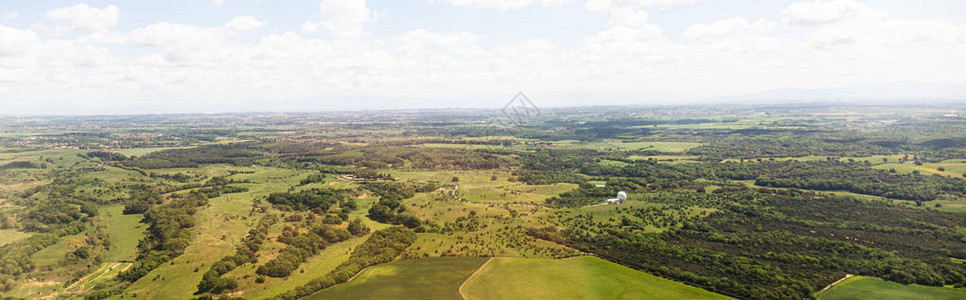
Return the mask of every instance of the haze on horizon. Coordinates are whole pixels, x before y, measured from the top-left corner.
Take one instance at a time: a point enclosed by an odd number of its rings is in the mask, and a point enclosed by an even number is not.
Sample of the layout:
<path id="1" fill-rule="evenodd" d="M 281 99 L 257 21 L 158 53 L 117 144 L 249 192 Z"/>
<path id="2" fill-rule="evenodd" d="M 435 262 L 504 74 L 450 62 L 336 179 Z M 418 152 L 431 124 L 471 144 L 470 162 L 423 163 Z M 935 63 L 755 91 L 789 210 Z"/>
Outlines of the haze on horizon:
<path id="1" fill-rule="evenodd" d="M 499 108 L 518 91 L 524 91 L 541 106 L 635 105 L 754 101 L 823 100 L 966 101 L 966 2 L 952 0 L 910 1 L 801 0 L 797 1 L 626 0 L 421 0 L 399 1 L 325 0 L 275 2 L 258 0 L 196 0 L 148 2 L 90 0 L 86 1 L 6 1 L 0 5 L 0 115 L 39 114 L 104 114 L 441 108 Z"/>

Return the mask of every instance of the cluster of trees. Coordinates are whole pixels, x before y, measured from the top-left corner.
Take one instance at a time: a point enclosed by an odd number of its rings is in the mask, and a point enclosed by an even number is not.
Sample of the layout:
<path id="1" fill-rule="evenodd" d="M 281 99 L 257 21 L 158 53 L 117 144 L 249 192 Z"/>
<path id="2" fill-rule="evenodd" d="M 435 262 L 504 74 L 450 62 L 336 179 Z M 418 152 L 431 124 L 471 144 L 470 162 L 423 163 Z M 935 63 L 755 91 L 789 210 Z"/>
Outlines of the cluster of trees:
<path id="1" fill-rule="evenodd" d="M 185 194 L 172 194 L 169 203 L 152 207 L 145 212 L 143 222 L 148 223 L 148 235 L 141 239 L 138 245 L 139 254 L 136 261 L 132 267 L 117 276 L 121 279 L 132 282 L 140 278 L 158 266 L 180 255 L 189 244 L 191 239 L 190 228 L 194 226 L 194 215 L 198 207 L 206 205 L 212 192 L 191 191 Z"/>
<path id="2" fill-rule="evenodd" d="M 152 191 L 136 191 L 131 195 L 129 200 L 126 203 L 122 214 L 140 214 L 145 212 L 153 206 L 162 203 L 163 199 L 159 193 Z"/>
<path id="3" fill-rule="evenodd" d="M 401 224 L 409 228 L 416 228 L 422 223 L 418 218 L 412 215 L 404 214 L 405 208 L 401 201 L 413 197 L 417 191 L 417 187 L 401 183 L 389 182 L 368 182 L 363 186 L 368 190 L 381 197 L 379 201 L 371 206 L 368 212 L 368 217 L 373 220 L 380 222 L 394 224 Z M 435 186 L 435 184 L 430 184 L 419 187 L 425 189 L 430 185 Z"/>
<path id="4" fill-rule="evenodd" d="M 255 269 L 257 274 L 273 277 L 287 277 L 303 262 L 308 258 L 317 254 L 321 250 L 325 249 L 328 245 L 344 241 L 350 238 L 352 234 L 349 230 L 342 228 L 337 228 L 326 225 L 320 225 L 312 228 L 306 232 L 300 234 L 295 228 L 286 226 L 278 239 L 289 246 L 281 250 L 278 256 Z"/>
<path id="5" fill-rule="evenodd" d="M 338 284 L 346 282 L 350 278 L 367 267 L 374 265 L 391 262 L 416 240 L 416 235 L 410 230 L 399 227 L 390 227 L 373 233 L 365 242 L 355 248 L 349 259 L 324 276 L 312 280 L 305 284 L 278 296 L 279 299 L 292 300 L 301 298 Z"/>
<path id="6" fill-rule="evenodd" d="M 300 186 L 303 185 L 307 185 L 313 183 L 320 183 L 324 181 L 325 177 L 326 176 L 322 173 L 312 173 L 307 176 L 307 178 L 301 180 L 299 184 Z"/>
<path id="7" fill-rule="evenodd" d="M 103 161 L 123 161 L 129 158 L 121 153 L 114 152 L 102 151 L 92 151 L 82 155 L 91 158 L 97 158 Z"/>
<path id="8" fill-rule="evenodd" d="M 326 210 L 334 204 L 344 201 L 347 195 L 351 193 L 351 190 L 345 189 L 329 189 L 314 188 L 295 192 L 279 192 L 270 194 L 266 200 L 270 203 L 280 206 L 284 206 L 299 210 L 310 210 L 318 207 L 322 210 Z"/>
<path id="9" fill-rule="evenodd" d="M 236 248 L 235 254 L 227 256 L 212 264 L 210 269 L 203 275 L 202 279 L 198 285 L 196 294 L 208 292 L 216 294 L 226 291 L 234 290 L 237 286 L 237 281 L 231 278 L 221 277 L 225 274 L 246 263 L 255 263 L 257 259 L 257 252 L 260 248 L 262 244 L 268 237 L 268 232 L 271 226 L 278 222 L 278 216 L 274 214 L 267 214 L 258 223 L 255 228 L 250 229 L 248 234 Z"/>

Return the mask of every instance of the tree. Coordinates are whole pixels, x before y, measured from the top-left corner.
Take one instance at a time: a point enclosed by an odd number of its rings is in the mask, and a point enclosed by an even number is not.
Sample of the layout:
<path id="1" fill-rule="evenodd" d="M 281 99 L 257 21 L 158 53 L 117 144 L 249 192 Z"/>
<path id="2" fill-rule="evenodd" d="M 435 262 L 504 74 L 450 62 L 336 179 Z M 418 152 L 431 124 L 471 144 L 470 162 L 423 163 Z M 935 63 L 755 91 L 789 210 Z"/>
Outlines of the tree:
<path id="1" fill-rule="evenodd" d="M 453 176 L 451 180 L 453 182 L 459 182 L 459 177 L 455 176 Z"/>
<path id="2" fill-rule="evenodd" d="M 356 218 L 350 222 L 347 228 L 352 235 L 357 236 L 362 236 L 368 234 L 370 230 L 363 222 L 360 218 Z"/>

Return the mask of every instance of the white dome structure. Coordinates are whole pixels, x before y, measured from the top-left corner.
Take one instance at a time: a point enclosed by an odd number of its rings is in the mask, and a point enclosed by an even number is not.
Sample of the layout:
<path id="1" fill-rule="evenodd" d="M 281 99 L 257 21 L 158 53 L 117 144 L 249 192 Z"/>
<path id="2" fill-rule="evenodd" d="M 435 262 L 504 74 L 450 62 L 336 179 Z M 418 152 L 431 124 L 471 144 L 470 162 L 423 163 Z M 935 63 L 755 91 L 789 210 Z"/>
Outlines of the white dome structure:
<path id="1" fill-rule="evenodd" d="M 627 197 L 627 194 L 623 191 L 619 191 L 617 194 L 617 199 L 621 202 L 625 202 Z"/>

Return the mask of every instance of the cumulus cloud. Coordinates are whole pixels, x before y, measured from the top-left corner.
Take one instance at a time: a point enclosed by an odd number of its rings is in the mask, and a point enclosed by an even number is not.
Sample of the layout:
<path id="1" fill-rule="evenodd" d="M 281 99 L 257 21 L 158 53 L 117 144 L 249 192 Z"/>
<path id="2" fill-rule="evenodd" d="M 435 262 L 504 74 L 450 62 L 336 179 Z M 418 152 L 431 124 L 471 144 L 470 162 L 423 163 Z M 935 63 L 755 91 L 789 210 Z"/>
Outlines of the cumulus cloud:
<path id="1" fill-rule="evenodd" d="M 539 5 L 545 7 L 559 6 L 570 2 L 570 0 L 430 0 L 430 2 L 443 2 L 457 6 L 470 6 L 483 8 L 496 9 L 501 11 L 521 9 L 534 5 Z"/>
<path id="2" fill-rule="evenodd" d="M 57 26 L 53 28 L 55 33 L 64 33 L 74 31 L 101 32 L 109 30 L 117 25 L 120 12 L 119 8 L 113 5 L 109 5 L 103 8 L 91 7 L 84 3 L 72 6 L 57 8 L 46 12 L 45 17 L 57 23 Z"/>

